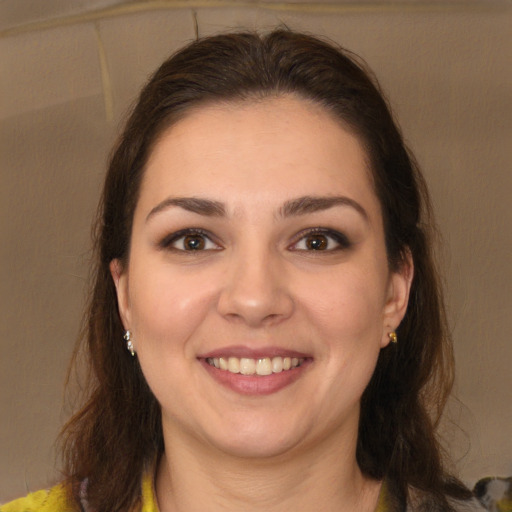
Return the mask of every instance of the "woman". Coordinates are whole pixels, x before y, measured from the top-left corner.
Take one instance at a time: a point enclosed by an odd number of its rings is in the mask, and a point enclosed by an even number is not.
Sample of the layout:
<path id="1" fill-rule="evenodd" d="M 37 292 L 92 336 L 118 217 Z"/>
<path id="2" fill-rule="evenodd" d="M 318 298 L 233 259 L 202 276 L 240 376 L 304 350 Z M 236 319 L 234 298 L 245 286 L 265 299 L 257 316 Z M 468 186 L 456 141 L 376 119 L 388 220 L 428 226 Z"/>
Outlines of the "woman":
<path id="1" fill-rule="evenodd" d="M 326 511 L 471 510 L 470 492 L 444 471 L 434 431 L 452 382 L 452 354 L 437 277 L 432 258 L 430 206 L 425 185 L 377 87 L 354 57 L 314 38 L 285 30 L 266 35 L 232 34 L 203 39 L 188 46 L 163 64 L 145 87 L 111 159 L 100 210 L 96 240 L 97 262 L 84 337 L 91 371 L 85 404 L 64 429 L 65 484 L 4 507 L 4 511 L 23 510 L 32 499 L 33 510 L 156 511 L 172 511 L 263 510 Z"/>

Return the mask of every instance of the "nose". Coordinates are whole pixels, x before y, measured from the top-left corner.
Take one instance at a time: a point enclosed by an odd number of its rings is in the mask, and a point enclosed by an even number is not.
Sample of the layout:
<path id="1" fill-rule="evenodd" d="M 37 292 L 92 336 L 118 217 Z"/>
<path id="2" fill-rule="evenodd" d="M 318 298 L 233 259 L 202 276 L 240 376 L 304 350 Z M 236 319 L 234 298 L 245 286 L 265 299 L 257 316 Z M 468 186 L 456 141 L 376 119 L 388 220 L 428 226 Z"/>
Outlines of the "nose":
<path id="1" fill-rule="evenodd" d="M 218 300 L 218 310 L 220 314 L 230 321 L 242 322 L 253 328 L 267 326 L 279 323 L 292 315 L 294 308 L 294 303 L 290 290 L 289 278 L 283 263 L 278 256 L 262 251 L 258 254 L 254 251 L 240 252 L 231 258 L 228 264 L 227 276 Z"/>

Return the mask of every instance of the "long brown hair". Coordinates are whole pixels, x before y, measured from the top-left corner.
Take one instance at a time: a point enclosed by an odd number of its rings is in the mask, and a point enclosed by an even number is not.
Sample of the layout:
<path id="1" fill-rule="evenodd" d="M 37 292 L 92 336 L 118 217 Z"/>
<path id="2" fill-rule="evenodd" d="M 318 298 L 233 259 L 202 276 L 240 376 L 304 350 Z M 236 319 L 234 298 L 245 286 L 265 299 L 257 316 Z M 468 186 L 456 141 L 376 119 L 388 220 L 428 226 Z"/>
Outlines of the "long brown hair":
<path id="1" fill-rule="evenodd" d="M 196 41 L 175 54 L 157 70 L 142 91 L 111 158 L 98 215 L 95 243 L 96 259 L 88 310 L 84 321 L 83 350 L 77 349 L 75 360 L 79 364 L 84 353 L 88 356 L 88 385 L 83 407 L 71 419 L 62 432 L 65 473 L 73 490 L 81 480 L 88 479 L 88 501 L 97 510 L 122 511 L 138 503 L 142 471 L 164 451 L 159 405 L 149 389 L 137 361 L 125 348 L 113 281 L 108 264 L 115 258 L 126 264 L 129 254 L 132 220 L 146 161 L 156 140 L 165 129 L 202 104 L 246 100 L 290 94 L 313 101 L 331 113 L 358 136 L 369 156 L 375 189 L 382 208 L 389 266 L 397 270 L 411 254 L 415 271 L 407 314 L 398 329 L 399 342 L 381 350 L 376 370 L 362 398 L 357 455 L 358 464 L 365 474 L 376 479 L 385 479 L 398 504 L 406 501 L 410 487 L 420 491 L 428 500 L 430 510 L 450 510 L 446 496 L 467 497 L 466 489 L 445 474 L 434 430 L 453 382 L 453 360 L 440 287 L 432 253 L 432 216 L 426 185 L 397 127 L 375 79 L 356 56 L 313 37 L 280 29 L 262 37 L 253 33 L 225 34 Z"/>

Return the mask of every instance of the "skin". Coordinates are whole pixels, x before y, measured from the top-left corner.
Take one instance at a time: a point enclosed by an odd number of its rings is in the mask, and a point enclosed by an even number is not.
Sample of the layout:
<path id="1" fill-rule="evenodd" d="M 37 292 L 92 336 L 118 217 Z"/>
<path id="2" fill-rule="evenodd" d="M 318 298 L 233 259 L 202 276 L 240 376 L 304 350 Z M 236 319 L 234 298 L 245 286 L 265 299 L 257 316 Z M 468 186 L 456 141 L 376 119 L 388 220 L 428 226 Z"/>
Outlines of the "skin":
<path id="1" fill-rule="evenodd" d="M 123 325 L 130 329 L 142 370 L 161 407 L 166 452 L 157 470 L 156 489 L 161 511 L 225 510 L 310 511 L 322 504 L 322 511 L 374 510 L 381 484 L 362 476 L 355 459 L 360 399 L 374 369 L 379 351 L 389 343 L 388 333 L 396 328 L 405 314 L 412 274 L 410 261 L 398 272 L 391 272 L 387 264 L 381 209 L 372 185 L 366 155 L 358 139 L 320 107 L 291 95 L 258 102 L 202 106 L 166 131 L 157 142 L 147 164 L 134 219 L 129 260 L 125 268 L 116 260 L 111 264 Z M 308 355 L 297 379 L 276 392 L 244 394 L 218 383 L 209 372 L 200 356 L 218 349 L 227 351 L 234 346 L 263 351 L 271 346 Z M 310 200 L 310 210 L 297 208 L 297 198 L 343 198 L 327 207 Z M 179 197 L 214 200 L 212 208 L 201 211 Z M 180 231 L 189 228 L 205 230 L 191 235 L 199 250 L 190 250 Z"/>

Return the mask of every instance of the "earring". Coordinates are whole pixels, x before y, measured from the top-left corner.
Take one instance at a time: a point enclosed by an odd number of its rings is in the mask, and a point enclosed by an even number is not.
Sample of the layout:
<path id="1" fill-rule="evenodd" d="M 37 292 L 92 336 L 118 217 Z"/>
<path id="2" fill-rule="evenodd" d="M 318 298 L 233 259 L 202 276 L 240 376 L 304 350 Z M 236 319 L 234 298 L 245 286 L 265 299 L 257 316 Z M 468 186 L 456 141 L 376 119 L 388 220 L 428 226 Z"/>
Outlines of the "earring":
<path id="1" fill-rule="evenodd" d="M 133 343 L 131 340 L 131 332 L 128 330 L 126 330 L 124 335 L 123 337 L 125 341 L 126 339 L 126 346 L 127 350 L 131 353 L 132 356 L 135 356 L 135 351 Z"/>
<path id="2" fill-rule="evenodd" d="M 399 341 L 398 340 L 397 335 L 395 331 L 392 331 L 388 333 L 388 337 L 391 342 L 395 344 Z"/>

